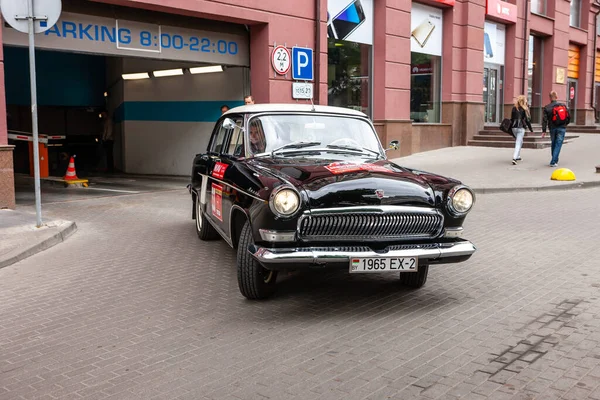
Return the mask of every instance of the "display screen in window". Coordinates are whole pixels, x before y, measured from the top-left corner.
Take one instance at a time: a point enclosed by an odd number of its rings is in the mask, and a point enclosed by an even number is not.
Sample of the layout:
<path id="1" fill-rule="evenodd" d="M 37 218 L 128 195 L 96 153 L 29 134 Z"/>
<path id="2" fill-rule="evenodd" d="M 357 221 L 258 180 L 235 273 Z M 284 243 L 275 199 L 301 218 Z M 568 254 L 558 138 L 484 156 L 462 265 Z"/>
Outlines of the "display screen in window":
<path id="1" fill-rule="evenodd" d="M 333 39 L 328 39 L 328 105 L 350 108 L 363 112 L 370 116 L 369 92 L 370 78 L 370 58 L 371 46 L 364 44 Z"/>
<path id="2" fill-rule="evenodd" d="M 440 102 L 441 96 L 441 57 L 412 52 L 411 55 L 411 87 L 410 110 L 410 117 L 413 122 L 420 123 L 439 123 L 441 119 L 440 114 L 441 106 Z"/>

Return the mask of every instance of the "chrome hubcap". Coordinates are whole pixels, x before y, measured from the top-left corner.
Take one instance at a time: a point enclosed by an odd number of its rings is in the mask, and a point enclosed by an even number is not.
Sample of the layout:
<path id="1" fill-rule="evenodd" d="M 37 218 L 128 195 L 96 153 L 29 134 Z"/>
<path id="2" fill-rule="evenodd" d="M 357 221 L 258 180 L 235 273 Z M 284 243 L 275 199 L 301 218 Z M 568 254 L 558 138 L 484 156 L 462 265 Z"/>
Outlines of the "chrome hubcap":
<path id="1" fill-rule="evenodd" d="M 201 231 L 202 227 L 202 222 L 200 204 L 197 196 L 196 199 L 196 224 L 198 231 Z"/>

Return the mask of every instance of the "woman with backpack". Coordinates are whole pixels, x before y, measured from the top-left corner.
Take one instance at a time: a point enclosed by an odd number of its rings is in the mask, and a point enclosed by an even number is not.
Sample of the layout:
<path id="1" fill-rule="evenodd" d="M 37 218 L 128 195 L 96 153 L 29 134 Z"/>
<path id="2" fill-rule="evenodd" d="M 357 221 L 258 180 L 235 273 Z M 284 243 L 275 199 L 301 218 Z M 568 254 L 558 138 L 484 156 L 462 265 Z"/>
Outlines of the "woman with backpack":
<path id="1" fill-rule="evenodd" d="M 519 161 L 521 161 L 520 153 L 522 146 L 525 133 L 525 127 L 528 127 L 531 133 L 533 130 L 530 121 L 530 113 L 527 101 L 524 95 L 519 95 L 516 99 L 514 106 L 511 113 L 511 129 L 516 139 L 512 162 L 513 165 L 517 165 Z"/>

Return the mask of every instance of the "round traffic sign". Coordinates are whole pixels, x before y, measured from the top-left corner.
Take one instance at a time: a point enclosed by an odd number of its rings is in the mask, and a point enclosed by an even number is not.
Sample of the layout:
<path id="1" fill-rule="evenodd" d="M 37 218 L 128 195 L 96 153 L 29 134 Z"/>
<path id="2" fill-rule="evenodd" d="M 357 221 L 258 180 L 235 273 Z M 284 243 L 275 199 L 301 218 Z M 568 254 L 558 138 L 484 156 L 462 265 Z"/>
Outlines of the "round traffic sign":
<path id="1" fill-rule="evenodd" d="M 291 56 L 290 52 L 286 47 L 282 46 L 278 46 L 274 48 L 271 57 L 272 66 L 277 73 L 281 75 L 285 75 L 289 70 L 291 66 Z"/>
<path id="2" fill-rule="evenodd" d="M 576 88 L 572 87 L 570 89 L 570 98 L 571 100 L 574 99 L 575 93 L 575 89 Z"/>
<path id="3" fill-rule="evenodd" d="M 33 17 L 35 17 L 34 24 L 34 33 L 41 33 L 51 28 L 59 19 L 61 12 L 61 0 L 46 0 L 42 1 L 33 1 Z M 25 33 L 29 33 L 28 21 L 26 18 L 28 15 L 28 0 L 0 0 L 0 5 L 3 18 L 10 26 L 19 31 Z"/>

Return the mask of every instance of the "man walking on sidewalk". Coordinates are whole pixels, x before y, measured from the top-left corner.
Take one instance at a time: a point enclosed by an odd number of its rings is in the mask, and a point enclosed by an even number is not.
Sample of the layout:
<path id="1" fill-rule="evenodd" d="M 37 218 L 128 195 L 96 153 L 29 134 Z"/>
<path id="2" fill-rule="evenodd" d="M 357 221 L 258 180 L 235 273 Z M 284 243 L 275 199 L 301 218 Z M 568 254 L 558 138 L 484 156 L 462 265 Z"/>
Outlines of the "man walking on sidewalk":
<path id="1" fill-rule="evenodd" d="M 551 139 L 551 160 L 549 165 L 552 167 L 556 167 L 558 165 L 559 157 L 566 131 L 566 127 L 570 122 L 570 115 L 566 105 L 557 101 L 558 97 L 556 91 L 551 91 L 549 95 L 550 97 L 550 103 L 544 107 L 543 111 L 542 130 L 542 138 L 544 138 L 546 134 L 546 128 L 549 128 Z"/>

